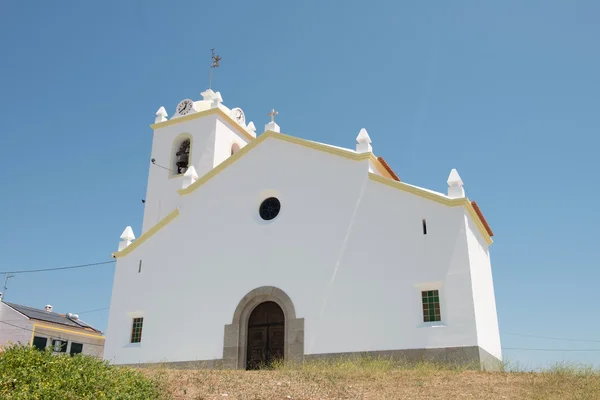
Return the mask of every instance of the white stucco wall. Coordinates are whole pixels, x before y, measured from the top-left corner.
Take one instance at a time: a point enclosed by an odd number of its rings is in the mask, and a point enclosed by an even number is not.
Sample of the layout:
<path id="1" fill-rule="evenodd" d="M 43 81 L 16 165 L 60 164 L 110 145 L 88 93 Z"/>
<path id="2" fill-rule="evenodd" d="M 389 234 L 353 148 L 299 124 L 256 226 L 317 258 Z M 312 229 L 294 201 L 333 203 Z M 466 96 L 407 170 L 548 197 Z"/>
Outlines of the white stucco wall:
<path id="1" fill-rule="evenodd" d="M 467 239 L 470 262 L 471 275 L 473 282 L 473 287 L 472 287 L 477 324 L 478 344 L 484 349 L 499 359 L 502 359 L 495 295 L 492 272 L 488 247 L 478 231 L 474 222 L 465 214 L 465 222 L 467 226 Z"/>
<path id="2" fill-rule="evenodd" d="M 13 309 L 2 302 L 0 302 L 0 322 L 0 348 L 4 347 L 10 344 L 15 344 L 19 343 L 28 345 L 31 339 L 32 324 L 28 318 Z"/>
<path id="3" fill-rule="evenodd" d="M 127 363 L 218 359 L 222 358 L 224 325 L 229 324 L 238 303 L 245 294 L 260 286 L 275 286 L 286 292 L 294 302 L 297 318 L 305 318 L 305 354 L 337 352 L 478 345 L 471 285 L 469 251 L 463 208 L 451 208 L 367 179 L 370 161 L 354 161 L 274 139 L 267 140 L 192 193 L 179 198 L 180 215 L 130 254 L 117 260 L 104 357 L 116 363 Z M 442 324 L 422 324 L 421 289 L 440 289 Z M 273 221 L 263 221 L 257 213 L 260 202 L 273 194 L 283 203 L 280 215 Z M 132 317 L 144 316 L 142 344 L 129 344 Z M 421 220 L 427 218 L 428 234 L 423 236 Z M 139 260 L 143 260 L 142 272 L 138 273 Z M 174 207 L 162 211 L 165 217 Z"/>

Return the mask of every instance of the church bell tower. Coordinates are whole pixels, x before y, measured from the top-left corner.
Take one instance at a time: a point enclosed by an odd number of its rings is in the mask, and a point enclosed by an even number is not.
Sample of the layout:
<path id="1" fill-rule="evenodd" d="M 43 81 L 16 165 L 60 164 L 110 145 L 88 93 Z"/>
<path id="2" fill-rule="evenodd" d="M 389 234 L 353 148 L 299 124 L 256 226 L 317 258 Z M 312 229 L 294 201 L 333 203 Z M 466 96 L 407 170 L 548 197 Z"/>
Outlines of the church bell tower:
<path id="1" fill-rule="evenodd" d="M 201 93 L 202 100 L 184 99 L 177 104 L 174 115 L 169 119 L 165 107 L 160 107 L 156 114 L 155 123 L 150 126 L 154 130 L 142 229 L 142 234 L 155 225 L 177 207 L 179 196 L 178 190 L 189 184 L 207 173 L 247 144 L 256 138 L 255 128 L 253 122 L 246 123 L 246 118 L 242 109 L 238 107 L 230 109 L 224 105 L 221 94 L 209 89 Z"/>

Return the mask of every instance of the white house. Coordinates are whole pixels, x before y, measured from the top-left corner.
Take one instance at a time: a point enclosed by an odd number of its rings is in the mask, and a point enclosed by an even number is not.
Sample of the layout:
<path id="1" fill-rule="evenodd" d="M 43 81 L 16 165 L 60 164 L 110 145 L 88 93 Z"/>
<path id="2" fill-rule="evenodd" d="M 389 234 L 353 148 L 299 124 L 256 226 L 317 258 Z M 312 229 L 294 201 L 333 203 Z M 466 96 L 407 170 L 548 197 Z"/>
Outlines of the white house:
<path id="1" fill-rule="evenodd" d="M 375 156 L 367 130 L 360 130 L 354 151 L 282 134 L 273 119 L 257 138 L 253 122 L 247 124 L 242 109 L 224 107 L 220 93 L 206 90 L 201 101 L 183 100 L 170 120 L 162 106 L 156 116 L 141 237 L 136 240 L 130 226 L 125 229 L 118 247 L 104 358 L 116 364 L 141 364 L 170 361 L 176 365 L 203 360 L 208 367 L 253 368 L 276 357 L 298 360 L 356 353 L 477 363 L 489 368 L 502 359 L 489 251 L 492 233 L 477 205 L 465 196 L 463 183 L 455 169 L 449 174 L 447 193 L 440 193 L 401 182 L 384 160 Z"/>
<path id="2" fill-rule="evenodd" d="M 103 357 L 104 343 L 105 339 L 102 332 L 79 319 L 78 315 L 70 313 L 66 315 L 54 312 L 52 305 L 46 305 L 44 310 L 22 305 L 0 301 L 0 351 L 7 346 L 14 344 L 30 345 L 41 350 L 52 346 L 54 353 L 67 353 L 72 355 L 80 353 L 101 358 Z"/>

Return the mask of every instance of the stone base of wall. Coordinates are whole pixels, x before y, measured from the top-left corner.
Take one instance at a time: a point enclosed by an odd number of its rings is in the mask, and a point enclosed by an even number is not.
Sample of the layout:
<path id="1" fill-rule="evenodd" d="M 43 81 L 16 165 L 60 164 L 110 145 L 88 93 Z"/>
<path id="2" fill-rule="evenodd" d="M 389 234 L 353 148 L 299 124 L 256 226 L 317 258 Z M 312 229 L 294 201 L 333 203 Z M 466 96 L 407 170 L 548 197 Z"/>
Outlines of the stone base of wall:
<path id="1" fill-rule="evenodd" d="M 304 362 L 317 361 L 329 361 L 342 359 L 352 359 L 364 357 L 389 359 L 401 361 L 409 363 L 416 363 L 424 361 L 454 365 L 465 367 L 469 369 L 477 369 L 494 371 L 502 368 L 502 362 L 494 356 L 478 346 L 469 346 L 465 347 L 430 348 L 376 351 L 320 354 L 308 354 L 304 356 Z"/>
<path id="2" fill-rule="evenodd" d="M 319 354 L 308 354 L 303 356 L 303 362 L 320 361 L 332 361 L 340 359 L 353 359 L 365 357 L 391 359 L 413 363 L 425 361 L 444 363 L 461 366 L 470 369 L 496 371 L 501 369 L 503 364 L 497 358 L 478 346 L 470 346 L 466 347 L 457 347 L 439 348 L 394 350 Z M 237 369 L 229 360 L 218 359 L 214 360 L 170 362 L 156 363 L 134 364 L 121 365 L 131 367 L 161 367 L 179 369 Z"/>

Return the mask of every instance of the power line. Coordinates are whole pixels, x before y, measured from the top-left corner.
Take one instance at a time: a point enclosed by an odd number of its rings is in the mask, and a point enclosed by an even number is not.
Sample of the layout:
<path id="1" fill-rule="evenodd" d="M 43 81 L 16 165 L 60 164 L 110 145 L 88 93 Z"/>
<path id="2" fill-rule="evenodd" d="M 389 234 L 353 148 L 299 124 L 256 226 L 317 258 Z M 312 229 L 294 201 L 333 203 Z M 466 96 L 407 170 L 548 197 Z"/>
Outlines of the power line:
<path id="1" fill-rule="evenodd" d="M 103 307 L 105 308 L 101 308 L 80 312 L 74 313 L 78 315 L 81 314 L 90 313 L 100 311 L 107 310 L 110 308 L 108 307 Z"/>
<path id="2" fill-rule="evenodd" d="M 536 348 L 520 348 L 502 347 L 503 350 L 513 350 L 534 351 L 560 351 L 565 352 L 580 351 L 593 352 L 600 351 L 600 349 L 558 349 Z"/>
<path id="3" fill-rule="evenodd" d="M 518 336 L 537 338 L 539 338 L 557 340 L 571 341 L 578 342 L 585 342 L 596 343 L 600 343 L 600 340 L 587 340 L 583 339 L 567 338 L 552 337 L 546 336 L 542 336 L 526 334 L 507 332 L 506 334 Z"/>
<path id="4" fill-rule="evenodd" d="M 102 265 L 116 262 L 116 260 L 107 261 L 103 262 L 93 263 L 78 265 L 51 268 L 41 269 L 28 270 L 10 271 L 6 271 L 0 272 L 0 274 L 14 274 L 31 273 L 51 271 L 71 269 L 88 267 Z"/>

